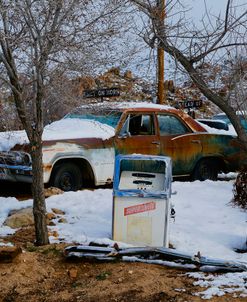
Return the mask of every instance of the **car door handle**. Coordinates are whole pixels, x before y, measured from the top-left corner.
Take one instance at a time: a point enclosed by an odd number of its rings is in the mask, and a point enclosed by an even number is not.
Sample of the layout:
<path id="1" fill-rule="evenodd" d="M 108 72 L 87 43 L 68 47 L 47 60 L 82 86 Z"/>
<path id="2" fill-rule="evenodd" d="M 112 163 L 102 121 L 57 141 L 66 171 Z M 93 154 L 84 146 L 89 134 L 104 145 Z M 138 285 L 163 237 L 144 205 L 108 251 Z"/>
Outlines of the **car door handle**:
<path id="1" fill-rule="evenodd" d="M 160 145 L 160 142 L 158 141 L 153 141 L 152 144 L 159 145 Z"/>
<path id="2" fill-rule="evenodd" d="M 201 141 L 199 140 L 192 140 L 189 142 L 197 144 L 201 144 Z"/>

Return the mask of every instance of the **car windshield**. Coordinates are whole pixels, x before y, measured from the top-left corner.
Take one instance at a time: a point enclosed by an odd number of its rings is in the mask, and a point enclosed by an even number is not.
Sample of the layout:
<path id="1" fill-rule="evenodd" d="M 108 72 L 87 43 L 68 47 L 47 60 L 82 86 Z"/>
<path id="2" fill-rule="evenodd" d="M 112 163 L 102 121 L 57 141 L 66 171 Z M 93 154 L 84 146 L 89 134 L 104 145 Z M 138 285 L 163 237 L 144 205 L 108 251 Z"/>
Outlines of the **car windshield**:
<path id="1" fill-rule="evenodd" d="M 212 117 L 214 118 L 212 119 L 217 120 L 221 120 L 228 124 L 228 125 L 231 124 L 231 123 L 228 117 L 224 114 L 219 114 Z"/>
<path id="2" fill-rule="evenodd" d="M 94 108 L 88 107 L 79 107 L 81 108 L 77 108 L 73 111 L 65 116 L 64 118 L 76 118 L 80 119 L 93 120 L 101 123 L 106 124 L 114 128 L 116 128 L 122 113 L 123 112 L 111 109 Z"/>

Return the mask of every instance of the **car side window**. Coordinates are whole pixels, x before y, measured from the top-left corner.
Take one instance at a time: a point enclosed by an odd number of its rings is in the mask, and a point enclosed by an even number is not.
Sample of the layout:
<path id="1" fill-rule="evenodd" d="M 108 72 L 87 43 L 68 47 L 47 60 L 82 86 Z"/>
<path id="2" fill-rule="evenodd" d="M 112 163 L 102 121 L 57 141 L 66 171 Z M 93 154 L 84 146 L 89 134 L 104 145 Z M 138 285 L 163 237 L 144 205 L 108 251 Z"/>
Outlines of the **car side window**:
<path id="1" fill-rule="evenodd" d="M 153 115 L 149 114 L 129 114 L 120 132 L 120 135 L 128 134 L 132 136 L 139 135 L 153 135 L 154 133 L 154 128 Z"/>
<path id="2" fill-rule="evenodd" d="M 172 115 L 157 115 L 159 126 L 160 135 L 171 135 L 184 134 L 190 132 L 184 124 L 176 117 Z"/>

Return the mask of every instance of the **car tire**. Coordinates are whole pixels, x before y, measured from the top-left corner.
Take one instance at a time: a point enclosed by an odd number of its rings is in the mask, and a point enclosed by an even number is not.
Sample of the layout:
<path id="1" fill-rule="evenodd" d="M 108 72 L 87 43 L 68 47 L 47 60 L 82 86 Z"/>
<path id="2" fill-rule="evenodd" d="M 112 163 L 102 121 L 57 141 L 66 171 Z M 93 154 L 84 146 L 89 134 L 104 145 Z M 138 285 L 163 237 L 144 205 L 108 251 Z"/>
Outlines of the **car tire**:
<path id="1" fill-rule="evenodd" d="M 216 160 L 210 159 L 201 159 L 197 164 L 192 175 L 192 179 L 194 180 L 198 180 L 203 181 L 208 179 L 211 180 L 217 180 L 217 178 L 219 171 L 218 165 Z"/>
<path id="2" fill-rule="evenodd" d="M 52 186 L 59 188 L 64 191 L 74 191 L 78 190 L 82 188 L 82 176 L 81 172 L 79 168 L 76 164 L 72 163 L 63 163 L 54 169 L 52 178 L 51 183 Z"/>

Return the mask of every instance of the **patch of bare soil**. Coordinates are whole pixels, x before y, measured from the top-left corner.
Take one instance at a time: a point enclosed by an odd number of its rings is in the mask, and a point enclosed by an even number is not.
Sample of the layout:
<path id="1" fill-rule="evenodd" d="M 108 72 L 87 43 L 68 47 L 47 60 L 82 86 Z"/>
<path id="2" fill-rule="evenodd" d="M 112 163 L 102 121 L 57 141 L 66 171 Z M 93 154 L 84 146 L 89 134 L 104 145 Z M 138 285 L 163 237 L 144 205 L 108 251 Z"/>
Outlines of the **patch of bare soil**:
<path id="1" fill-rule="evenodd" d="M 34 237 L 34 230 L 31 228 L 24 228 L 8 239 L 22 247 L 23 251 L 12 263 L 0 263 L 0 301 L 7 302 L 22 302 L 26 301 L 33 302 L 41 301 L 54 302 L 70 301 L 97 302 L 101 301 L 118 302 L 135 302 L 139 301 L 146 302 L 186 302 L 192 302 L 205 301 L 200 298 L 192 294 L 203 289 L 193 286 L 193 280 L 185 276 L 186 271 L 155 265 L 136 263 L 117 262 L 111 263 L 87 262 L 83 261 L 71 262 L 67 261 L 63 256 L 64 244 L 37 247 L 32 244 Z M 246 302 L 246 298 L 234 298 L 227 294 L 226 296 L 214 298 L 210 300 L 211 302 L 244 301 Z"/>

